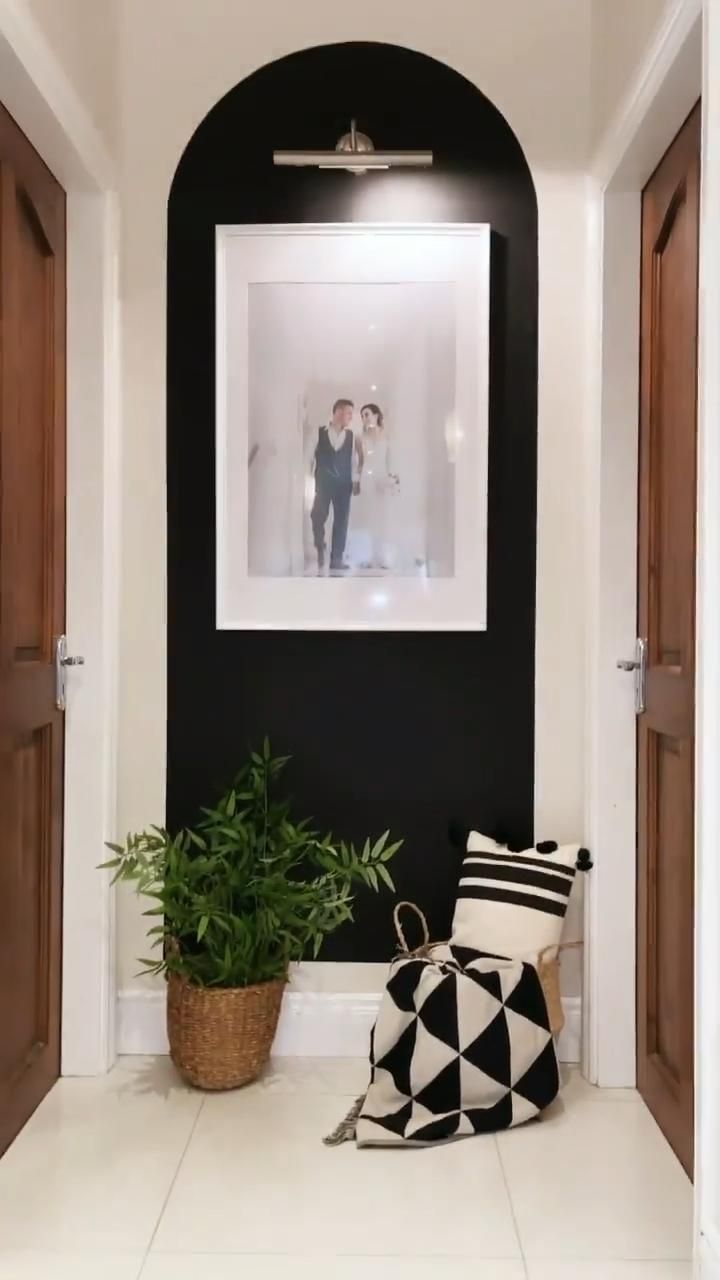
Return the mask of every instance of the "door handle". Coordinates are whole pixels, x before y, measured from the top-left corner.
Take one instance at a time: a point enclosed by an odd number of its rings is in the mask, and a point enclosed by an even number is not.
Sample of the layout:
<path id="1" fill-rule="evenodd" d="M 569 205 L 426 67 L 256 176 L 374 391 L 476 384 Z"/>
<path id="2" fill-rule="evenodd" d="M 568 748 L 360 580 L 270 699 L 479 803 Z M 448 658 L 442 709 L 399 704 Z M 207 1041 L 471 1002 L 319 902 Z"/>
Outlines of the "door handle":
<path id="1" fill-rule="evenodd" d="M 636 641 L 636 655 L 634 659 L 621 659 L 617 661 L 617 668 L 625 672 L 633 673 L 634 677 L 635 711 L 638 716 L 644 714 L 646 707 L 646 685 L 647 663 L 647 640 L 639 637 Z"/>
<path id="2" fill-rule="evenodd" d="M 84 656 L 70 656 L 67 652 L 67 639 L 64 634 L 55 638 L 55 666 L 56 688 L 56 708 L 61 711 L 66 710 L 66 667 L 81 666 L 85 664 Z"/>

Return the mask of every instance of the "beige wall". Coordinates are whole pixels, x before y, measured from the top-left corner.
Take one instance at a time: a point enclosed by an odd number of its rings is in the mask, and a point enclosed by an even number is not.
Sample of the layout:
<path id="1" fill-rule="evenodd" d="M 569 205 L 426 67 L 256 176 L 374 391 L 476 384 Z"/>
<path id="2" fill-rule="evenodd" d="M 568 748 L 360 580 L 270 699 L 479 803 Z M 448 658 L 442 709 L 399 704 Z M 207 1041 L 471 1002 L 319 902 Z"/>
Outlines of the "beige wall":
<path id="1" fill-rule="evenodd" d="M 593 143 L 598 142 L 608 124 L 620 106 L 645 56 L 656 31 L 673 6 L 674 0 L 592 0 L 592 127 Z"/>
<path id="2" fill-rule="evenodd" d="M 291 6 L 286 0 L 202 0 L 119 0 L 121 126 L 119 133 L 123 213 L 123 413 L 124 417 L 122 655 L 119 816 L 121 831 L 163 819 L 165 782 L 165 339 L 166 204 L 173 171 L 193 130 L 220 97 L 256 67 L 297 48 L 353 38 L 407 44 L 446 62 L 472 80 L 504 113 L 527 153 L 538 191 L 540 250 L 540 339 L 536 807 L 538 831 L 559 839 L 582 839 L 584 750 L 583 495 L 586 407 L 584 373 L 586 249 L 586 169 L 590 128 L 590 0 L 447 0 L 440 6 L 409 0 L 366 0 L 360 6 L 313 0 Z M 124 990 L 134 985 L 135 957 L 146 951 L 138 902 L 123 898 L 119 914 L 119 984 Z M 579 906 L 569 927 L 574 937 L 581 926 Z"/>
<path id="3" fill-rule="evenodd" d="M 117 113 L 117 0 L 21 0 L 30 15 L 41 28 L 51 49 L 94 121 L 108 148 L 114 150 Z"/>
<path id="4" fill-rule="evenodd" d="M 572 151 L 580 158 L 588 140 L 595 144 L 626 93 L 658 27 L 673 7 L 673 0 L 542 0 L 534 5 L 515 0 L 500 14 L 496 4 L 456 0 L 449 5 L 448 20 L 441 24 L 433 9 L 396 3 L 392 14 L 370 0 L 355 20 L 325 0 L 298 7 L 276 2 L 259 7 L 242 0 L 109 0 L 18 0 L 41 28 L 51 48 L 110 146 L 115 148 L 118 111 L 118 24 L 137 58 L 144 31 L 148 40 L 144 61 L 162 62 L 168 57 L 163 37 L 172 31 L 176 67 L 163 67 L 163 81 L 176 82 L 184 59 L 176 41 L 188 47 L 187 39 L 199 37 L 196 66 L 183 86 L 187 106 L 181 118 L 198 120 L 207 108 L 207 85 L 214 81 L 228 89 L 257 64 L 291 48 L 348 36 L 351 25 L 366 38 L 392 39 L 434 52 L 472 77 L 482 68 L 484 89 L 502 109 L 506 100 L 529 152 L 549 167 L 566 164 Z M 242 32 L 242 41 L 212 45 L 214 32 Z M 558 66 L 566 53 L 586 46 L 570 65 Z M 591 61 L 591 101 L 587 104 L 587 60 Z M 382 15 L 383 32 L 374 27 L 373 7 Z M 563 118 L 568 100 L 574 104 L 570 119 Z M 405 20 L 412 7 L 413 24 Z M 177 146 L 185 145 L 178 131 Z"/>

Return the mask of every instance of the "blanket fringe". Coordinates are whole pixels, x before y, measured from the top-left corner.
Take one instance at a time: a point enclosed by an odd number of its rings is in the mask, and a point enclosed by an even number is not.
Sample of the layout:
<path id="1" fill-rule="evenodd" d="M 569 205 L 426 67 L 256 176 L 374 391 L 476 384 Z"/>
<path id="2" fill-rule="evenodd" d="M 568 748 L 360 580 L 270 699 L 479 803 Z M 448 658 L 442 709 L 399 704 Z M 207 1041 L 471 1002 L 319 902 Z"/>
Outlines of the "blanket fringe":
<path id="1" fill-rule="evenodd" d="M 357 1123 L 360 1116 L 365 1099 L 365 1095 L 361 1095 L 355 1102 L 345 1117 L 330 1134 L 322 1139 L 325 1146 L 337 1146 L 347 1141 L 355 1140 Z"/>

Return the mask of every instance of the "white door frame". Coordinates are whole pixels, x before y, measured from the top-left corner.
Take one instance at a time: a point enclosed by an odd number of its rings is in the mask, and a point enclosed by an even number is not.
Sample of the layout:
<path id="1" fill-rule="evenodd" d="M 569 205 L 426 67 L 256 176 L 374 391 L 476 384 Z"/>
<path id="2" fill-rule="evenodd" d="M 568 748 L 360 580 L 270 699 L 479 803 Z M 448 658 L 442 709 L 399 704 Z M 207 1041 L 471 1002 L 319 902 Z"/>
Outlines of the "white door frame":
<path id="1" fill-rule="evenodd" d="M 702 87 L 702 0 L 674 0 L 632 87 L 601 143 L 590 180 L 591 366 L 589 392 L 591 435 L 588 461 L 588 724 L 587 831 L 596 866 L 588 878 L 585 911 L 585 1026 L 583 1068 L 590 1081 L 604 1087 L 634 1087 L 636 1080 L 636 729 L 631 678 L 616 669 L 617 658 L 633 656 L 637 619 L 637 520 L 641 191 L 700 96 Z"/>
<path id="2" fill-rule="evenodd" d="M 114 897 L 106 877 L 95 869 L 103 854 L 103 843 L 115 831 L 119 509 L 118 314 L 118 225 L 113 166 L 102 139 L 34 20 L 12 0 L 0 0 L 0 90 L 2 101 L 67 192 L 67 632 L 71 651 L 85 655 L 86 666 L 69 677 L 66 722 L 63 930 L 62 1074 L 100 1074 L 114 1061 L 115 1009 Z"/>

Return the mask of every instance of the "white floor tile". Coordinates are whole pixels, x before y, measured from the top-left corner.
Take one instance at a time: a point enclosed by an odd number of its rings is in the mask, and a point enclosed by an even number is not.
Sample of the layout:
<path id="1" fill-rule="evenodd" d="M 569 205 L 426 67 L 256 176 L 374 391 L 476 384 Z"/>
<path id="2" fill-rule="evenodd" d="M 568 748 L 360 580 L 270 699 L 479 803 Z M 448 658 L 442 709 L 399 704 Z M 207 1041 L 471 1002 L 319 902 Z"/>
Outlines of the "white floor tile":
<path id="1" fill-rule="evenodd" d="M 561 1102 L 539 1122 L 497 1136 L 525 1258 L 606 1259 L 689 1259 L 692 1252 L 693 1201 L 691 1184 L 643 1104 Z"/>
<path id="2" fill-rule="evenodd" d="M 468 1280 L 614 1280 L 692 1280 L 691 1254 L 692 1188 L 634 1090 L 595 1090 L 570 1068 L 561 1099 L 540 1122 L 503 1135 L 417 1151 L 356 1150 L 352 1144 L 327 1150 L 321 1140 L 366 1085 L 367 1064 L 353 1059 L 278 1059 L 255 1086 L 227 1095 L 202 1095 L 182 1086 L 168 1060 L 126 1059 L 104 1080 L 62 1080 L 0 1164 L 0 1280 L 238 1280 Z M 144 1269 L 141 1258 L 160 1216 L 160 1227 Z M 527 1256 L 526 1273 L 513 1220 L 513 1210 Z"/>
<path id="3" fill-rule="evenodd" d="M 108 1254 L 142 1252 L 148 1244 L 204 1097 L 181 1086 L 168 1060 L 125 1059 L 109 1076 L 97 1079 L 63 1079 L 56 1085 L 0 1163 L 0 1252 L 28 1248 Z"/>
<path id="4" fill-rule="evenodd" d="M 566 1104 L 578 1101 L 629 1102 L 643 1105 L 640 1096 L 635 1089 L 618 1088 L 614 1089 L 600 1089 L 588 1083 L 583 1077 L 578 1067 L 563 1065 L 561 1069 L 561 1078 L 562 1082 L 561 1097 Z"/>
<path id="5" fill-rule="evenodd" d="M 152 1250 L 160 1252 L 291 1253 L 295 1255 L 404 1255 L 520 1259 L 520 1252 L 494 1140 L 486 1137 L 427 1150 L 358 1150 L 351 1144 L 326 1149 L 320 1139 L 340 1121 L 345 1100 L 329 1097 L 271 1095 L 252 1087 L 237 1094 L 207 1099 L 159 1227 Z"/>
<path id="6" fill-rule="evenodd" d="M 144 1255 L 83 1255 L 75 1253 L 0 1252 L 0 1280 L 101 1280 L 139 1280 Z"/>
<path id="7" fill-rule="evenodd" d="M 369 1080 L 369 1068 L 367 1059 L 347 1058 L 328 1058 L 280 1057 L 272 1060 L 258 1082 L 263 1089 L 275 1093 L 307 1093 L 357 1096 L 366 1090 Z M 562 1079 L 562 1097 L 566 1102 L 585 1101 L 628 1102 L 640 1103 L 639 1093 L 632 1089 L 599 1089 L 589 1084 L 582 1076 L 579 1068 L 565 1064 L 561 1069 Z"/>
<path id="8" fill-rule="evenodd" d="M 369 1065 L 367 1059 L 340 1058 L 285 1058 L 273 1059 L 257 1083 L 265 1092 L 294 1094 L 298 1093 L 343 1096 L 353 1099 L 366 1091 L 369 1081 Z"/>
<path id="9" fill-rule="evenodd" d="M 343 1258 L 283 1256 L 272 1258 L 264 1257 L 197 1255 L 151 1255 L 140 1280 L 218 1280 L 310 1280 L 525 1280 L 526 1274 L 522 1261 L 482 1260 L 470 1258 L 415 1258 L 385 1257 Z"/>
<path id="10" fill-rule="evenodd" d="M 530 1261 L 528 1265 L 528 1280 L 692 1280 L 693 1272 L 693 1262 L 657 1262 L 649 1261 L 624 1262 Z"/>

